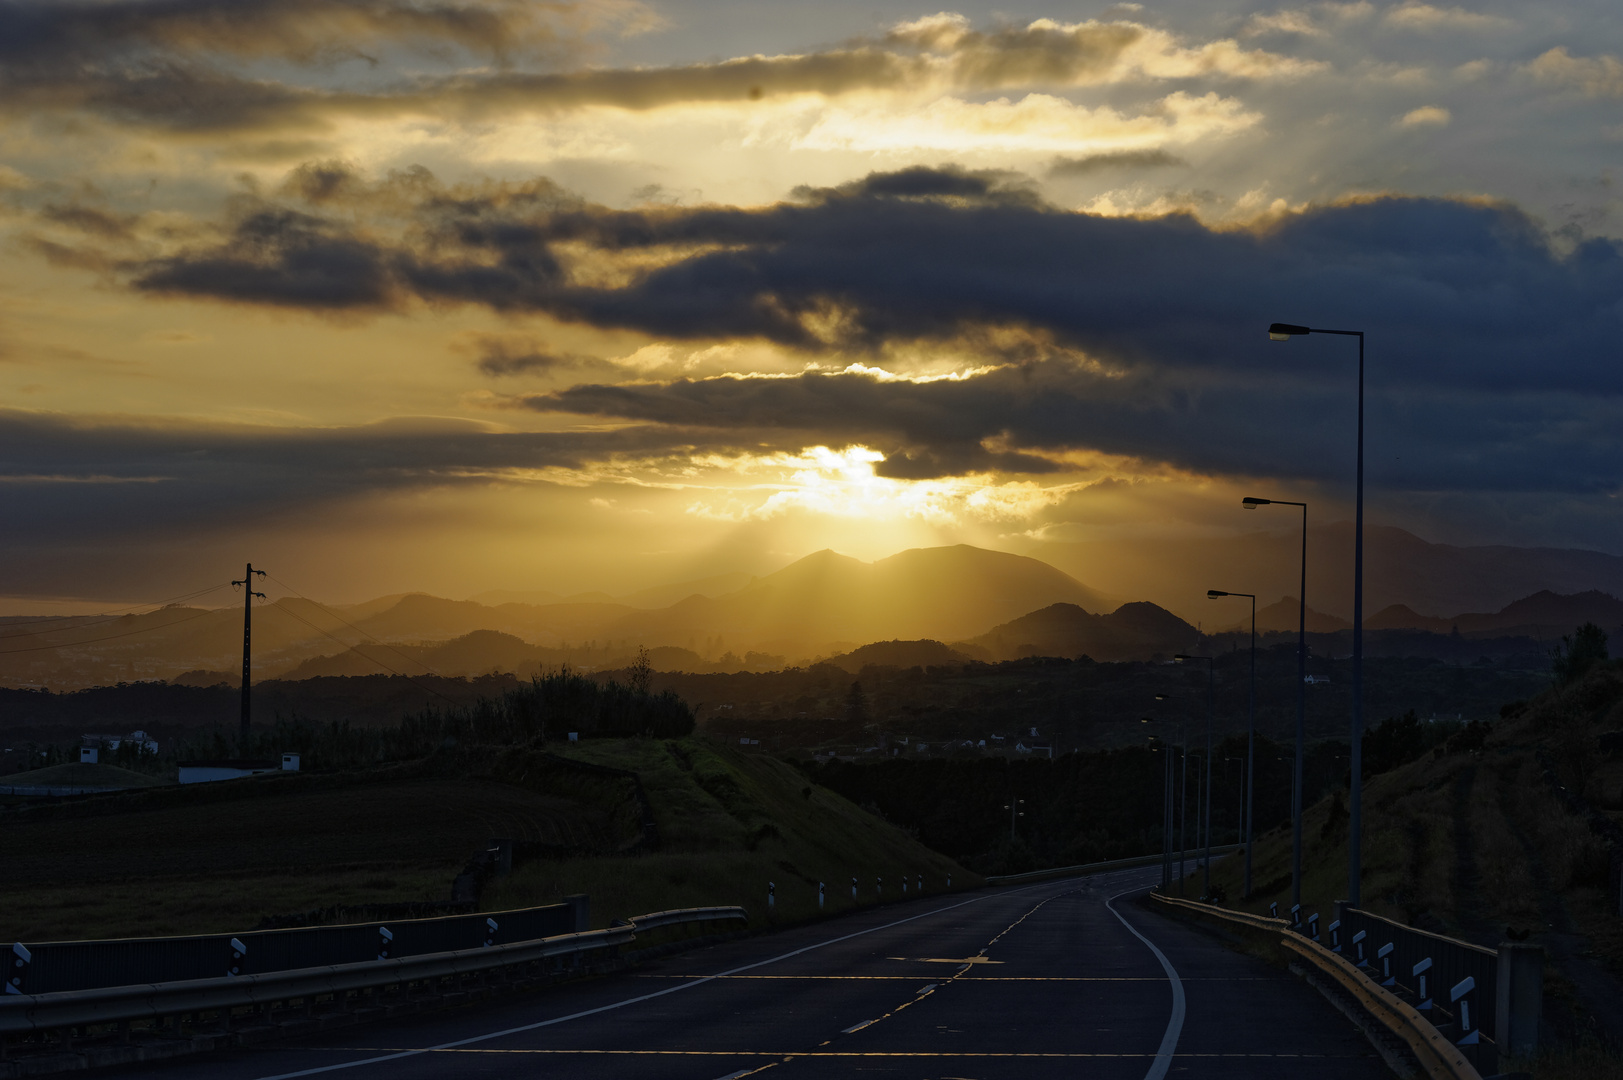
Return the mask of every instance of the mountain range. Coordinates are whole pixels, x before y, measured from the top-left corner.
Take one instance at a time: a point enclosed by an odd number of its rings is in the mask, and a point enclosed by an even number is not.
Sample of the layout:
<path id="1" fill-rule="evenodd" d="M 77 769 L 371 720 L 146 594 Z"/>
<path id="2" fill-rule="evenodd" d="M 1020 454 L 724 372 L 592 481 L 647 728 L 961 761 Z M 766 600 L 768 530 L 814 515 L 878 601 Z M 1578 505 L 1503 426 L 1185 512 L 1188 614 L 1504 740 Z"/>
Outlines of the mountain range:
<path id="1" fill-rule="evenodd" d="M 646 645 L 656 666 L 668 670 L 765 670 L 827 657 L 858 667 L 894 652 L 899 667 L 951 662 L 953 657 L 999 661 L 1037 654 L 1130 660 L 1192 648 L 1201 637 L 1200 620 L 1151 600 L 1114 601 L 1130 583 L 1107 578 L 1107 593 L 1033 557 L 962 546 L 912 549 L 871 563 L 823 550 L 763 577 L 724 575 L 618 598 L 585 593 L 537 604 L 486 593 L 491 603 L 407 593 L 336 608 L 291 596 L 258 609 L 253 623 L 256 678 L 379 673 L 477 675 L 497 670 L 525 672 L 566 662 L 588 669 L 621 666 Z M 242 608 L 203 609 L 176 606 L 117 618 L 0 618 L 0 682 L 65 688 L 144 679 L 232 680 L 240 669 Z M 1590 620 L 1613 632 L 1623 624 L 1623 602 L 1596 588 L 1564 593 L 1547 585 L 1500 605 L 1457 606 L 1458 615 L 1432 615 L 1416 603 L 1369 604 L 1368 628 L 1421 630 L 1467 636 L 1522 636 L 1548 640 Z M 1437 595 L 1467 594 L 1470 574 L 1510 574 L 1497 561 L 1524 555 L 1519 581 L 1567 581 L 1578 566 L 1593 565 L 1605 580 L 1613 557 L 1572 552 L 1568 561 L 1520 549 L 1452 549 L 1430 544 L 1415 558 L 1424 565 L 1441 566 L 1457 555 L 1470 565 L 1432 591 Z M 1250 618 L 1236 619 L 1242 600 L 1205 601 L 1205 630 L 1248 628 Z M 1259 630 L 1295 630 L 1297 602 L 1289 596 L 1258 609 Z M 1311 610 L 1309 630 L 1322 633 L 1346 626 L 1337 615 Z M 1239 572 L 1190 578 L 1233 587 Z M 676 596 L 662 607 L 636 606 Z"/>

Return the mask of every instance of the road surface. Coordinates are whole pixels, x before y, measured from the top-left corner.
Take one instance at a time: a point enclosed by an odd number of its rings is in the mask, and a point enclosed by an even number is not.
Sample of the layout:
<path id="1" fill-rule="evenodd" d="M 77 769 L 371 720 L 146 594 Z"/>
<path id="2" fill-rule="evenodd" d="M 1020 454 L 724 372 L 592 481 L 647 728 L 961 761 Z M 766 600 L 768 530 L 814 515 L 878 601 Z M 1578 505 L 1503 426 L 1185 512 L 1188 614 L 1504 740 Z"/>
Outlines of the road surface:
<path id="1" fill-rule="evenodd" d="M 760 1074 L 766 1080 L 856 1076 L 974 1080 L 1079 1077 L 1131 1080 L 1189 1077 L 1372 1080 L 1390 1075 L 1360 1033 L 1319 995 L 1295 978 L 1227 948 L 1208 935 L 1133 904 L 1160 872 L 1150 867 L 1033 886 L 913 900 L 822 923 L 677 954 L 614 977 L 556 987 L 484 1005 L 122 1071 L 188 1080 L 383 1080 L 562 1077 L 596 1080 L 714 1080 Z"/>

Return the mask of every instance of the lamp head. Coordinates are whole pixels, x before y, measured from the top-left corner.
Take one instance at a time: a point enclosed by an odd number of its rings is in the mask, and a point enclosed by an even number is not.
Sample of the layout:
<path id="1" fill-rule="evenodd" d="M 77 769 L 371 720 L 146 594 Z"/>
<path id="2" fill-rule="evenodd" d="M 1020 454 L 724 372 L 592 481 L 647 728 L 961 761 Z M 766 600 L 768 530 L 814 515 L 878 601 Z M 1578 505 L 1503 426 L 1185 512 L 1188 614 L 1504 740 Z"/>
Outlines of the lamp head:
<path id="1" fill-rule="evenodd" d="M 1247 497 L 1242 499 L 1242 508 L 1249 510 L 1255 510 L 1258 506 L 1271 504 L 1272 500 L 1263 498 Z"/>
<path id="2" fill-rule="evenodd" d="M 1280 341 L 1288 340 L 1291 336 L 1303 336 L 1311 333 L 1310 328 L 1300 325 L 1276 322 L 1270 325 L 1269 334 L 1271 340 Z"/>
<path id="3" fill-rule="evenodd" d="M 1209 599 L 1213 599 L 1230 596 L 1230 593 L 1223 591 L 1213 589 L 1206 592 Z"/>
<path id="4" fill-rule="evenodd" d="M 1182 663 L 1192 658 L 1189 654 L 1175 654 L 1173 658 L 1175 662 Z"/>
<path id="5" fill-rule="evenodd" d="M 1170 695 L 1163 693 L 1158 693 L 1154 695 L 1156 701 L 1163 701 L 1168 700 Z"/>

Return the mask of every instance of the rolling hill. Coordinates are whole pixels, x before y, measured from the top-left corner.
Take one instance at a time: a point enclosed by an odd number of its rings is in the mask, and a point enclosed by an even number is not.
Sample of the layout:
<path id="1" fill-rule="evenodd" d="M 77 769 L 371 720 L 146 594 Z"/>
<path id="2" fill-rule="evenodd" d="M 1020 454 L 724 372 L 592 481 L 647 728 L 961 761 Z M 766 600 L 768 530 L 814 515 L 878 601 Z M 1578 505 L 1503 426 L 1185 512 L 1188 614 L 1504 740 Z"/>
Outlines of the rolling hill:
<path id="1" fill-rule="evenodd" d="M 998 626 L 964 644 L 1002 660 L 1038 655 L 1073 658 L 1085 655 L 1100 661 L 1146 658 L 1156 654 L 1169 654 L 1196 647 L 1200 637 L 1198 630 L 1161 607 L 1145 602 L 1126 603 L 1107 615 L 1094 615 L 1076 604 L 1055 604 Z"/>

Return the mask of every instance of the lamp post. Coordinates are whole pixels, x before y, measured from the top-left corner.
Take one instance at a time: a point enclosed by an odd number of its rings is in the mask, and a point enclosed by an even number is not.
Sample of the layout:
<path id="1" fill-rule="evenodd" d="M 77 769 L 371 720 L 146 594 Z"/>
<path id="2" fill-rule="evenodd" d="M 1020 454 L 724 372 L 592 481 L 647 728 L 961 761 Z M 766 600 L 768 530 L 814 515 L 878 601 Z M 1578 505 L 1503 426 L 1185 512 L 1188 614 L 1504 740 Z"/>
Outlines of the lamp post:
<path id="1" fill-rule="evenodd" d="M 1170 860 L 1170 848 L 1172 831 L 1171 820 L 1172 794 L 1171 790 L 1172 774 L 1170 744 L 1163 738 L 1160 749 L 1164 753 L 1163 768 L 1163 823 L 1162 880 L 1161 887 L 1163 896 L 1169 894 L 1171 877 Z M 1140 722 L 1146 724 L 1156 723 L 1151 717 L 1141 717 Z M 1154 736 L 1150 738 L 1153 745 Z"/>
<path id="2" fill-rule="evenodd" d="M 1206 825 L 1204 837 L 1203 868 L 1203 895 L 1210 896 L 1211 814 L 1210 807 L 1212 750 L 1215 682 L 1214 669 L 1214 657 L 1185 654 L 1176 654 L 1173 659 L 1179 663 L 1202 659 L 1208 663 L 1208 711 L 1206 731 L 1205 786 L 1202 811 Z"/>
<path id="3" fill-rule="evenodd" d="M 1256 598 L 1254 594 L 1208 589 L 1207 598 L 1240 597 L 1251 599 L 1250 684 L 1248 698 L 1247 770 L 1243 822 L 1244 868 L 1242 898 L 1249 898 L 1251 893 L 1252 873 L 1252 842 L 1254 807 L 1254 767 L 1256 664 Z"/>
<path id="4" fill-rule="evenodd" d="M 1302 810 L 1305 749 L 1305 662 L 1307 651 L 1305 636 L 1305 599 L 1307 532 L 1307 503 L 1248 497 L 1242 499 L 1242 507 L 1251 511 L 1261 505 L 1288 505 L 1301 507 L 1302 513 L 1301 572 L 1299 595 L 1299 625 L 1297 689 L 1298 693 L 1292 787 L 1292 906 L 1301 904 Z"/>
<path id="5" fill-rule="evenodd" d="M 1364 385 L 1364 332 L 1360 330 L 1333 330 L 1283 323 L 1272 323 L 1269 329 L 1270 340 L 1282 341 L 1314 333 L 1356 337 L 1358 341 L 1358 389 L 1355 535 L 1353 641 L 1351 688 L 1351 730 L 1349 796 L 1348 904 L 1353 907 L 1361 907 L 1361 792 L 1362 778 L 1361 745 L 1363 730 L 1362 701 L 1362 662 L 1364 431 L 1365 396 Z"/>
<path id="6" fill-rule="evenodd" d="M 1188 774 L 1188 761 L 1187 730 L 1185 724 L 1179 721 L 1180 749 L 1179 754 L 1181 771 L 1177 806 L 1180 823 L 1178 870 L 1180 896 L 1184 895 L 1183 875 L 1188 848 L 1187 818 L 1188 802 L 1187 784 Z M 1154 700 L 1164 702 L 1170 699 L 1170 695 L 1163 693 L 1157 693 Z"/>

